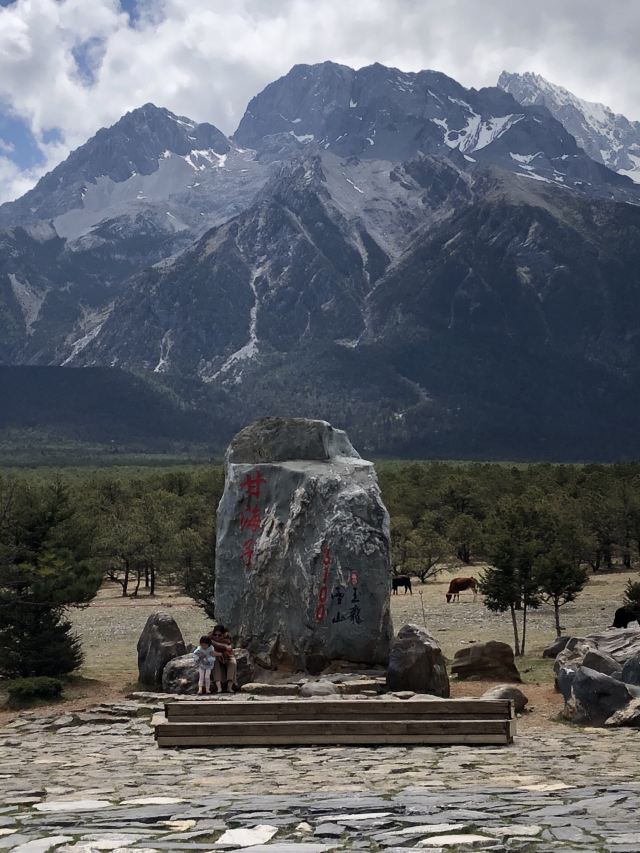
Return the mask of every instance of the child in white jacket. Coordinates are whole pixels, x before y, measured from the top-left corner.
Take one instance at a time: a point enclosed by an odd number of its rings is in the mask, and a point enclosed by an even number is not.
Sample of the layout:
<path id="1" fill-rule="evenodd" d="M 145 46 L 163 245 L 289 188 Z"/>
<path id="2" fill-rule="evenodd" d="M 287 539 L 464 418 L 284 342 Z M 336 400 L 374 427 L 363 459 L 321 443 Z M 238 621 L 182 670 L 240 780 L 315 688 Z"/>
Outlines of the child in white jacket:
<path id="1" fill-rule="evenodd" d="M 194 650 L 193 654 L 198 664 L 199 670 L 198 694 L 201 695 L 206 692 L 207 694 L 211 694 L 211 674 L 215 661 L 215 654 L 211 640 L 208 636 L 203 635 L 200 639 L 198 648 Z"/>

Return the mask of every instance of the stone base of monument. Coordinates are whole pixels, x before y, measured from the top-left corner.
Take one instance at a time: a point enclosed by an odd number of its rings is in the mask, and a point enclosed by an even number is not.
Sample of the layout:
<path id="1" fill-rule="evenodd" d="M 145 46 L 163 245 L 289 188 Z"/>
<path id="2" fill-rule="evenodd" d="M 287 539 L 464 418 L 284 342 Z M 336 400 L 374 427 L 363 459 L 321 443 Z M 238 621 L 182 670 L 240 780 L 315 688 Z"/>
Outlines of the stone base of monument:
<path id="1" fill-rule="evenodd" d="M 416 695 L 412 699 L 385 698 L 260 699 L 229 702 L 211 700 L 166 702 L 165 713 L 154 718 L 156 740 L 159 747 L 177 747 L 301 745 L 331 744 L 339 745 L 416 744 L 484 744 L 503 745 L 512 743 L 516 728 L 514 703 L 507 700 L 441 699 Z"/>

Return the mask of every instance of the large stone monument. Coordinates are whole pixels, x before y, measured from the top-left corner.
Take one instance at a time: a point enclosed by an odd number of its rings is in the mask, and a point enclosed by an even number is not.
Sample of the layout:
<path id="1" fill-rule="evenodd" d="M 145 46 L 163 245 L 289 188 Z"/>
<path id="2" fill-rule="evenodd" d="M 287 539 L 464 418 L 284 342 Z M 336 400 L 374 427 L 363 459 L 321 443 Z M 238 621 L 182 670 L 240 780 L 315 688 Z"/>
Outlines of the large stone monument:
<path id="1" fill-rule="evenodd" d="M 389 598 L 390 586 L 389 517 L 381 498 L 373 464 L 360 458 L 345 433 L 320 420 L 265 418 L 240 431 L 229 445 L 225 462 L 225 490 L 218 509 L 215 598 L 216 618 L 227 626 L 238 645 L 246 647 L 264 667 L 303 668 L 315 674 L 332 660 L 386 665 L 392 633 Z"/>

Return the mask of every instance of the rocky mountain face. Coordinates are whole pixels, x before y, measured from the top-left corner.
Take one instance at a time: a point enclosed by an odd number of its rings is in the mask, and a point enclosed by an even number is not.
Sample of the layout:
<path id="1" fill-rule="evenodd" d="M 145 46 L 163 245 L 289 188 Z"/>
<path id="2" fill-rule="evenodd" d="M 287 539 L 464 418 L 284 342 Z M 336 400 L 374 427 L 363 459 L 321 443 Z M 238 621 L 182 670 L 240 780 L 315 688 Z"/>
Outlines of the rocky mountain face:
<path id="1" fill-rule="evenodd" d="M 54 219 L 14 225 L 0 234 L 0 321 L 3 362 L 116 367 L 155 375 L 199 407 L 223 416 L 230 432 L 264 414 L 319 416 L 347 427 L 366 453 L 559 458 L 611 458 L 640 451 L 640 356 L 637 318 L 640 299 L 640 186 L 590 157 L 545 105 L 523 105 L 501 89 L 468 90 L 436 71 L 407 74 L 377 65 L 357 71 L 330 62 L 315 66 L 297 66 L 254 98 L 231 140 L 211 135 L 191 142 L 213 147 L 166 154 L 164 139 L 148 149 L 161 154 L 136 163 L 136 175 L 87 178 L 83 205 L 64 209 L 60 199 L 50 199 Z M 107 184 L 112 183 L 94 223 L 87 199 Z M 191 186 L 164 181 L 169 169 L 190 169 Z M 145 181 L 145 199 L 130 201 L 138 181 Z M 187 122 L 160 110 L 164 124 Z M 25 211 L 24 199 L 0 209 Z M 166 227 L 172 210 L 182 225 Z M 625 412 L 612 424 L 611 411 Z M 150 199 L 153 180 L 159 195 Z"/>
<path id="2" fill-rule="evenodd" d="M 640 122 L 627 119 L 624 115 L 614 113 L 610 108 L 602 104 L 590 102 L 579 98 L 564 88 L 548 81 L 541 76 L 530 72 L 520 74 L 503 71 L 498 81 L 498 86 L 512 95 L 520 103 L 527 106 L 538 105 L 546 107 L 576 140 L 578 144 L 595 162 L 601 163 L 620 174 L 625 175 L 640 183 Z"/>
<path id="3" fill-rule="evenodd" d="M 352 157 L 401 162 L 419 153 L 445 156 L 468 170 L 494 165 L 526 175 L 535 180 L 545 180 L 604 197 L 639 198 L 632 182 L 604 168 L 583 152 L 563 125 L 545 107 L 521 105 L 513 96 L 499 88 L 467 89 L 442 73 L 431 71 L 408 73 L 377 64 L 358 70 L 328 62 L 315 66 L 299 65 L 252 99 L 233 139 L 239 144 L 256 149 L 261 159 L 282 158 L 302 149 L 316 146 L 345 158 Z"/>
<path id="4" fill-rule="evenodd" d="M 0 357 L 21 363 L 62 364 L 96 334 L 119 290 L 119 285 L 134 274 L 183 250 L 215 223 L 224 222 L 249 205 L 268 176 L 269 168 L 255 162 L 253 152 L 238 150 L 213 124 L 199 124 L 148 104 L 124 116 L 111 128 L 103 129 L 45 177 L 21 199 L 0 206 L 0 330 L 4 331 Z"/>

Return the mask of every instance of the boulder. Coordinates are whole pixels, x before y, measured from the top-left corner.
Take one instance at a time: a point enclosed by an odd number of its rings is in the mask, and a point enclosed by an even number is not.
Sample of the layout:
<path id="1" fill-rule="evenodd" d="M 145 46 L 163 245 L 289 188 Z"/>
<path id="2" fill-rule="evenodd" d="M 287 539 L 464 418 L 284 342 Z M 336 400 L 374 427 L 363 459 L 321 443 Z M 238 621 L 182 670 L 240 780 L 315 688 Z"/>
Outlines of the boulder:
<path id="1" fill-rule="evenodd" d="M 571 686 L 571 694 L 565 705 L 563 716 L 572 722 L 598 726 L 602 725 L 617 712 L 625 708 L 634 697 L 635 689 L 612 677 L 582 666 L 577 668 Z M 636 694 L 640 696 L 640 689 Z"/>
<path id="2" fill-rule="evenodd" d="M 554 658 L 562 651 L 563 651 L 570 639 L 568 636 L 561 636 L 543 650 L 543 658 Z"/>
<path id="3" fill-rule="evenodd" d="M 455 653 L 451 672 L 461 680 L 481 680 L 515 682 L 521 682 L 521 677 L 516 667 L 513 650 L 507 643 L 496 641 L 490 641 L 483 643 L 477 643 L 459 650 Z"/>
<path id="4" fill-rule="evenodd" d="M 572 637 L 568 642 L 564 650 L 557 655 L 554 665 L 556 675 L 561 667 L 569 665 L 576 667 L 582 665 L 586 654 L 590 651 L 595 650 L 608 655 L 624 667 L 625 662 L 640 653 L 640 629 L 610 629 L 601 633 L 597 633 L 581 637 Z"/>
<path id="5" fill-rule="evenodd" d="M 582 665 L 588 668 L 619 679 L 622 673 L 623 667 L 610 655 L 597 649 L 590 649 L 584 656 Z"/>
<path id="6" fill-rule="evenodd" d="M 168 662 L 164 668 L 162 675 L 162 688 L 164 692 L 176 694 L 197 694 L 199 675 L 198 665 L 192 653 L 175 658 Z"/>
<path id="7" fill-rule="evenodd" d="M 528 697 L 519 689 L 511 685 L 506 684 L 502 685 L 497 685 L 484 692 L 481 698 L 486 699 L 505 700 L 509 700 L 513 701 L 516 713 L 522 713 L 528 703 Z"/>
<path id="8" fill-rule="evenodd" d="M 164 612 L 159 611 L 151 614 L 148 618 L 137 644 L 139 683 L 150 686 L 159 686 L 162 682 L 162 674 L 166 664 L 173 659 L 185 654 L 186 650 L 181 632 L 173 617 Z"/>
<path id="9" fill-rule="evenodd" d="M 620 677 L 623 682 L 634 685 L 640 686 L 640 653 L 628 659 L 624 664 Z"/>
<path id="10" fill-rule="evenodd" d="M 571 698 L 571 687 L 576 674 L 577 668 L 569 666 L 565 666 L 560 668 L 556 675 L 555 684 L 556 688 L 562 695 L 566 703 Z"/>
<path id="11" fill-rule="evenodd" d="M 257 669 L 249 653 L 246 649 L 235 649 L 234 653 L 237 663 L 237 670 L 236 679 L 239 686 L 242 686 L 255 680 Z"/>
<path id="12" fill-rule="evenodd" d="M 262 667 L 300 669 L 318 673 L 333 660 L 386 665 L 392 633 L 390 608 L 389 518 L 381 497 L 373 465 L 359 457 L 344 433 L 319 420 L 266 418 L 242 430 L 231 442 L 225 460 L 225 490 L 218 509 L 215 596 L 217 617 Z"/>
<path id="13" fill-rule="evenodd" d="M 441 650 L 433 636 L 425 629 L 413 624 L 408 624 L 401 628 L 392 643 L 386 679 L 387 688 L 391 691 L 411 691 L 415 693 L 430 694 L 446 698 L 451 694 L 445 659 Z"/>
<path id="14" fill-rule="evenodd" d="M 174 659 L 167 663 L 162 674 L 162 687 L 164 692 L 180 694 L 197 694 L 199 675 L 198 665 L 191 652 Z M 237 674 L 237 682 L 241 687 L 253 680 L 255 668 L 248 653 L 244 650 L 234 650 L 238 665 Z M 212 673 L 212 690 L 214 688 Z"/>
<path id="15" fill-rule="evenodd" d="M 634 698 L 623 708 L 617 711 L 613 714 L 605 721 L 604 725 L 608 727 L 627 727 L 640 728 L 640 698 Z"/>

